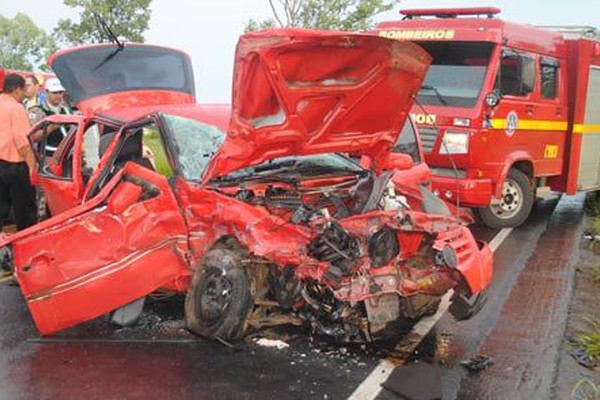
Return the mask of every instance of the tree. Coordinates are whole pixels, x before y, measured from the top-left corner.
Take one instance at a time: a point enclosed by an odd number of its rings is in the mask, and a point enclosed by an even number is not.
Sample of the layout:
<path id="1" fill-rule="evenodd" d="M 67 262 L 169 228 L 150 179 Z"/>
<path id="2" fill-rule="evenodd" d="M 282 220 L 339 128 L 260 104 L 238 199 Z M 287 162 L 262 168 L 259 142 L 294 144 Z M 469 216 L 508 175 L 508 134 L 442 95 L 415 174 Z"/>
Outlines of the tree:
<path id="1" fill-rule="evenodd" d="M 76 45 L 90 43 L 99 43 L 107 40 L 97 25 L 95 15 L 97 14 L 104 18 L 107 24 L 118 37 L 126 41 L 139 42 L 144 42 L 144 32 L 148 29 L 151 13 L 150 6 L 151 0 L 64 0 L 65 5 L 72 8 L 80 9 L 79 20 L 76 22 L 70 19 L 60 19 L 54 31 L 54 35 L 58 42 L 67 45 Z"/>
<path id="2" fill-rule="evenodd" d="M 389 10 L 401 0 L 268 0 L 274 17 L 260 22 L 251 19 L 246 26 L 246 31 L 268 28 L 277 26 L 284 27 L 297 27 L 317 29 L 328 29 L 354 31 L 367 29 L 373 25 L 373 17 L 378 14 Z"/>
<path id="3" fill-rule="evenodd" d="M 40 28 L 25 14 L 19 13 L 12 19 L 0 15 L 0 67 L 4 68 L 29 71 L 42 69 L 47 71 L 46 59 L 56 48 L 54 41 L 45 31 Z"/>

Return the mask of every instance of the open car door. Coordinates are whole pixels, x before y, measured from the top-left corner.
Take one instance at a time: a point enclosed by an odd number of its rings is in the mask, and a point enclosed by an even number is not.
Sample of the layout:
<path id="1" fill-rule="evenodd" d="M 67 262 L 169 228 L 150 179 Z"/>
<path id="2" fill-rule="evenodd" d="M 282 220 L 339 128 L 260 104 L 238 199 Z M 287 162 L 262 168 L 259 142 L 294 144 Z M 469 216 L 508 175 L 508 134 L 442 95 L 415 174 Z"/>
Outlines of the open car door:
<path id="1" fill-rule="evenodd" d="M 0 246 L 11 244 L 15 274 L 40 333 L 46 335 L 94 318 L 141 298 L 178 277 L 187 268 L 183 257 L 187 244 L 186 227 L 175 197 L 165 177 L 139 165 L 129 162 L 109 180 L 97 196 L 85 203 L 19 233 L 0 239 Z"/>
<path id="2" fill-rule="evenodd" d="M 81 140 L 83 133 L 85 118 L 81 116 L 75 116 L 55 115 L 48 118 L 33 128 L 29 135 L 30 141 L 38 162 L 37 179 L 38 185 L 42 190 L 47 200 L 52 215 L 58 214 L 77 205 L 83 192 L 83 183 L 81 175 Z"/>

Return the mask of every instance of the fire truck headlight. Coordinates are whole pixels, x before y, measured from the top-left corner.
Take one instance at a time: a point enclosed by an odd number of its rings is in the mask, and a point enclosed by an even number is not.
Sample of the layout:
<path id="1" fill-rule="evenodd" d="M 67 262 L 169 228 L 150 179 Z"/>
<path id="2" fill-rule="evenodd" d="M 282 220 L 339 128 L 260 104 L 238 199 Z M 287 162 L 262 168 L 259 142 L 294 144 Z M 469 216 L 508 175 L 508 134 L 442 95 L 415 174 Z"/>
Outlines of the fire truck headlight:
<path id="1" fill-rule="evenodd" d="M 440 154 L 468 154 L 469 132 L 457 131 L 452 131 L 450 130 L 445 132 L 443 138 L 443 142 L 440 147 Z"/>

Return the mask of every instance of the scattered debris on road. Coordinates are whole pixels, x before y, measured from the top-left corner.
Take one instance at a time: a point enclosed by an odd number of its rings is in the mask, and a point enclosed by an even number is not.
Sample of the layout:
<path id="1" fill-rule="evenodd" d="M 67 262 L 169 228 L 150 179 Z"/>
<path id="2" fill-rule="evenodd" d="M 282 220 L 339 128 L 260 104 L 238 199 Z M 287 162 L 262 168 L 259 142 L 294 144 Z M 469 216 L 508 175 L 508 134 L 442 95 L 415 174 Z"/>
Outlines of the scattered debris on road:
<path id="1" fill-rule="evenodd" d="M 490 367 L 494 364 L 493 360 L 489 357 L 484 355 L 476 355 L 470 359 L 461 361 L 460 364 L 471 372 L 476 372 L 474 373 L 480 372 Z"/>
<path id="2" fill-rule="evenodd" d="M 277 348 L 275 349 L 281 350 L 289 347 L 289 344 L 280 340 L 276 340 L 265 338 L 260 338 L 255 341 L 255 342 L 258 346 Z"/>
<path id="3" fill-rule="evenodd" d="M 570 352 L 570 355 L 581 365 L 589 369 L 593 369 L 598 366 L 598 362 L 589 356 L 584 348 L 580 347 Z"/>

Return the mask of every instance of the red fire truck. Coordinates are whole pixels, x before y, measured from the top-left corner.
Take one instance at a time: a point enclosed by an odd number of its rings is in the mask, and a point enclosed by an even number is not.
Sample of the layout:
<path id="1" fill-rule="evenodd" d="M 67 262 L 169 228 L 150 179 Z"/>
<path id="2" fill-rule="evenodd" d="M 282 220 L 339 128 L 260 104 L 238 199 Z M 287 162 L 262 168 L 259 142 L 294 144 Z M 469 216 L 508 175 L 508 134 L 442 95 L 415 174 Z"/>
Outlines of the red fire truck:
<path id="1" fill-rule="evenodd" d="M 547 186 L 553 190 L 569 194 L 600 189 L 600 32 L 592 28 L 567 28 L 537 27 L 503 21 L 495 16 L 501 11 L 495 7 L 451 9 L 402 10 L 403 20 L 380 23 L 374 32 L 380 36 L 418 43 L 432 55 L 434 61 L 418 94 L 418 100 L 412 111 L 413 118 L 419 126 L 427 161 L 432 170 L 433 185 L 439 195 L 465 206 L 474 208 L 483 222 L 492 227 L 513 227 L 524 223 L 532 208 L 537 188 Z"/>

